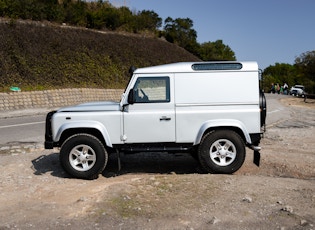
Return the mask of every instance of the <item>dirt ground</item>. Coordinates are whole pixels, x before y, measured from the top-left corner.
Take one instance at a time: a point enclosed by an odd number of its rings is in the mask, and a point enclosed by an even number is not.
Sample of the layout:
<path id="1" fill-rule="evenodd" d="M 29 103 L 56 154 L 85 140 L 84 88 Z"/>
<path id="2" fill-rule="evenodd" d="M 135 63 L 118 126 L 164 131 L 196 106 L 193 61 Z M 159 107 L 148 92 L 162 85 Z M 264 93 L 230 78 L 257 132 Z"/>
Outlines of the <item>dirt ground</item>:
<path id="1" fill-rule="evenodd" d="M 198 168 L 198 164 L 190 155 L 180 154 L 138 154 L 122 156 L 122 170 L 118 174 L 116 156 L 112 155 L 104 173 L 98 179 L 90 181 L 69 178 L 60 167 L 57 150 L 53 151 L 40 149 L 18 153 L 1 153 L 0 158 L 0 229 L 192 229 L 315 229 L 315 102 L 310 100 L 306 104 L 301 99 L 288 97 L 280 100 L 285 109 L 281 113 L 290 113 L 289 118 L 267 126 L 267 130 L 261 144 L 262 149 L 260 167 L 253 165 L 253 152 L 248 149 L 245 163 L 239 171 L 233 175 L 200 174 Z"/>

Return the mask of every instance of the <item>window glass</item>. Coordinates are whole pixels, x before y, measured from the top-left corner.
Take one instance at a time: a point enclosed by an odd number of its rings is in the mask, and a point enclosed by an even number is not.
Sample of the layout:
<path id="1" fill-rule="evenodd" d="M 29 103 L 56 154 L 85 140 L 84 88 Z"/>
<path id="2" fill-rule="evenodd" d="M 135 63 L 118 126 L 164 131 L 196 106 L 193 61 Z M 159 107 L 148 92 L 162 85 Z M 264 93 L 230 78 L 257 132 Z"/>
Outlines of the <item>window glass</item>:
<path id="1" fill-rule="evenodd" d="M 192 67 L 193 70 L 198 70 L 196 71 L 205 70 L 238 70 L 242 69 L 242 64 L 240 63 L 202 63 L 200 64 L 193 64 Z"/>
<path id="2" fill-rule="evenodd" d="M 169 77 L 141 77 L 137 79 L 137 80 L 134 87 L 134 91 L 135 95 L 134 94 L 135 103 L 157 103 L 170 102 L 170 88 Z"/>

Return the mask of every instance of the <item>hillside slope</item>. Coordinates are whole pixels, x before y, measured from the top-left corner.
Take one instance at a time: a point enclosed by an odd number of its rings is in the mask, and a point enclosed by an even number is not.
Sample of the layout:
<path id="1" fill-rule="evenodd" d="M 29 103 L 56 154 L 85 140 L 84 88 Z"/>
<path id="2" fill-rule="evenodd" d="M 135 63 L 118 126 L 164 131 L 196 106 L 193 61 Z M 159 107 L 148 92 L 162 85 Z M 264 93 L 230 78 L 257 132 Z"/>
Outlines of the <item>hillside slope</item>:
<path id="1" fill-rule="evenodd" d="M 0 23 L 0 90 L 5 92 L 11 85 L 18 86 L 24 90 L 45 89 L 77 87 L 120 88 L 124 88 L 129 78 L 128 71 L 131 66 L 141 67 L 183 61 L 198 61 L 199 59 L 183 49 L 173 44 L 167 42 L 161 39 L 137 35 L 95 31 L 82 28 L 75 28 L 44 23 L 25 21 L 7 21 L 2 19 Z"/>

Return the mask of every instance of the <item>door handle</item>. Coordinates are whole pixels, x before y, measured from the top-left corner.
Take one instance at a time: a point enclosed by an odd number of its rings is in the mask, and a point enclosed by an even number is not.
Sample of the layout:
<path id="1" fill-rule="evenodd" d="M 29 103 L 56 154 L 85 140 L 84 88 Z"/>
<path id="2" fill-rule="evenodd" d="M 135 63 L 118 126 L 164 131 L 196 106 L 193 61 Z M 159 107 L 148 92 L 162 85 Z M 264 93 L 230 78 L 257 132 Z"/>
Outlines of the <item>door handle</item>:
<path id="1" fill-rule="evenodd" d="M 160 121 L 170 121 L 172 119 L 170 117 L 162 116 L 160 119 Z"/>

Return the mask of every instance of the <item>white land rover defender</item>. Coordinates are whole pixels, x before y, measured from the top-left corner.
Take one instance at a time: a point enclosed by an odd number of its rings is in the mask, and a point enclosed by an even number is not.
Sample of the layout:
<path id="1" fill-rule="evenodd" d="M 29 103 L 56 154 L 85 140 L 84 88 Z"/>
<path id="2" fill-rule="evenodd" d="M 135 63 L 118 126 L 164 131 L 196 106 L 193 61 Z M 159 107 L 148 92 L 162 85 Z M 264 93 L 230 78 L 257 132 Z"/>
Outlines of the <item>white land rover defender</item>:
<path id="1" fill-rule="evenodd" d="M 116 153 L 149 152 L 188 152 L 198 158 L 202 169 L 207 173 L 233 173 L 241 167 L 245 159 L 245 146 L 254 150 L 255 156 L 259 156 L 259 145 L 265 125 L 266 113 L 266 99 L 259 86 L 259 70 L 256 62 L 199 62 L 195 63 L 176 63 L 137 69 L 132 72 L 132 76 L 120 102 L 101 102 L 87 103 L 71 107 L 64 108 L 48 113 L 46 118 L 45 149 L 60 147 L 60 161 L 63 168 L 71 175 L 78 178 L 94 179 L 105 169 L 109 154 Z"/>

